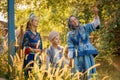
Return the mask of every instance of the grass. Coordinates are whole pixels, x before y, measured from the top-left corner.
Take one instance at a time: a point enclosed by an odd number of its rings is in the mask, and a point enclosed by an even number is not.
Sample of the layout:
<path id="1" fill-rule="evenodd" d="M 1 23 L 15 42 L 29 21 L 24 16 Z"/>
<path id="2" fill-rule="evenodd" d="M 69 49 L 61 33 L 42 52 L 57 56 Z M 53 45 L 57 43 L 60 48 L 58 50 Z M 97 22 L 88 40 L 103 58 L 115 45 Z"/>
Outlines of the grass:
<path id="1" fill-rule="evenodd" d="M 102 65 L 98 67 L 97 68 L 98 76 L 99 80 L 120 80 L 120 72 L 116 67 L 115 68 L 113 64 L 117 62 L 118 62 L 119 59 L 115 60 L 112 59 L 113 63 L 110 63 L 108 60 L 107 62 L 104 58 L 104 60 L 98 60 L 100 61 L 96 60 L 96 63 L 100 63 Z M 116 58 L 115 56 L 114 58 Z M 117 64 L 118 66 L 118 63 Z M 120 69 L 120 66 L 119 67 Z"/>
<path id="2" fill-rule="evenodd" d="M 77 73 L 73 75 L 71 72 L 71 68 L 67 66 L 66 64 L 64 68 L 60 70 L 59 66 L 56 70 L 54 69 L 56 68 L 50 68 L 47 70 L 45 70 L 46 65 L 45 62 L 45 55 L 42 55 L 42 59 L 43 63 L 40 69 L 38 68 L 37 63 L 35 60 L 31 62 L 27 65 L 25 69 L 29 68 L 31 67 L 28 67 L 29 64 L 34 63 L 34 67 L 31 68 L 33 69 L 31 73 L 29 73 L 29 77 L 28 80 L 56 80 L 54 79 L 59 80 L 70 80 L 72 75 L 72 80 L 78 80 L 80 76 L 82 76 L 86 73 L 90 73 L 89 72 L 92 68 L 97 67 L 97 74 L 93 75 L 93 79 L 90 80 L 94 80 L 97 78 L 95 77 L 98 73 L 98 80 L 120 80 L 120 74 L 119 76 L 120 71 L 116 70 L 116 68 L 111 64 L 107 61 L 105 60 L 96 60 L 96 62 L 97 64 L 88 69 L 85 73 L 78 72 Z M 22 70 L 24 56 L 21 57 L 21 59 L 17 53 L 16 54 L 13 60 L 13 67 L 11 66 L 9 66 L 11 75 L 10 74 L 10 79 L 15 80 L 25 80 L 23 69 Z M 7 60 L 8 54 L 6 53 L 1 53 L 0 56 L 0 77 L 6 77 L 6 75 L 8 71 L 8 58 Z M 58 61 L 59 65 L 61 64 L 61 61 L 65 58 L 63 57 L 62 59 Z M 52 70 L 55 71 L 55 74 L 51 74 L 51 70 Z M 47 73 L 47 76 L 45 76 L 45 73 Z M 22 52 L 21 54 L 23 54 Z"/>

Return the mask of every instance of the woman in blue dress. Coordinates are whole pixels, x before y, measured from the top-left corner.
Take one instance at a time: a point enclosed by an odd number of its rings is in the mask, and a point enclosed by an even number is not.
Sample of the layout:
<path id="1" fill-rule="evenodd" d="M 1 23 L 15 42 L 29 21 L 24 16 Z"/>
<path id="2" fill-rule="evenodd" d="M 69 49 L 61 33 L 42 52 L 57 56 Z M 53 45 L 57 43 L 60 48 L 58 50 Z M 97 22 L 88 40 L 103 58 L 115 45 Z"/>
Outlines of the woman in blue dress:
<path id="1" fill-rule="evenodd" d="M 23 41 L 22 44 L 22 48 L 24 49 L 25 57 L 23 67 L 24 69 L 28 63 L 32 61 L 37 60 L 39 68 L 41 64 L 41 61 L 39 57 L 40 53 L 41 55 L 42 49 L 42 42 L 40 34 L 36 31 L 38 24 L 38 20 L 34 14 L 32 14 L 34 13 L 30 14 L 28 23 L 27 24 L 27 28 L 25 29 L 27 29 L 25 34 L 24 35 Z M 25 75 L 28 76 L 28 72 L 32 70 L 29 68 L 30 69 L 25 69 Z M 29 67 L 33 67 L 34 65 L 34 63 L 33 63 L 28 66 Z M 34 59 L 36 54 L 39 53 L 39 55 L 37 55 L 36 59 Z"/>
<path id="2" fill-rule="evenodd" d="M 92 23 L 87 24 L 84 26 L 81 25 L 76 17 L 72 15 L 71 17 L 70 15 L 68 22 L 68 26 L 70 30 L 67 35 L 68 52 L 68 56 L 70 59 L 70 65 L 72 65 L 72 59 L 74 59 L 74 68 L 73 72 L 75 73 L 77 71 L 84 72 L 89 68 L 95 64 L 94 62 L 94 58 L 98 53 L 94 46 L 90 43 L 89 37 L 90 33 L 96 30 L 97 29 L 99 29 L 100 25 L 100 21 L 98 15 L 98 10 L 96 7 L 94 10 L 95 16 L 95 18 Z M 91 75 L 96 73 L 96 68 L 95 68 L 91 70 L 90 71 L 89 76 L 87 76 L 87 79 L 83 79 L 83 80 L 87 80 L 93 77 Z"/>

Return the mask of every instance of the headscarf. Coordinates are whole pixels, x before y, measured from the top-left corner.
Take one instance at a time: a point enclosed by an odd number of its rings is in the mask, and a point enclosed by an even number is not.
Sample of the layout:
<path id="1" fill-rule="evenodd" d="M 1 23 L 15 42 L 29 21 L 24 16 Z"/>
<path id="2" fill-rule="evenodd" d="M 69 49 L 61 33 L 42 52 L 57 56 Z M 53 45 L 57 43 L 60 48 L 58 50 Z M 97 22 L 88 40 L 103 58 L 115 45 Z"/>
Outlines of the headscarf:
<path id="1" fill-rule="evenodd" d="M 26 27 L 26 31 L 30 29 L 30 21 L 34 19 L 36 17 L 34 13 L 31 13 L 29 16 L 29 21 L 27 23 Z"/>
<path id="2" fill-rule="evenodd" d="M 59 33 L 55 31 L 51 31 L 49 35 L 49 40 L 51 41 L 57 36 L 59 36 Z"/>
<path id="3" fill-rule="evenodd" d="M 75 17 L 77 19 L 74 15 L 71 15 L 68 19 L 68 28 L 71 30 L 75 30 L 75 28 L 72 24 L 71 26 L 70 19 L 71 17 Z M 78 26 L 81 26 L 79 21 Z"/>
<path id="4" fill-rule="evenodd" d="M 29 16 L 29 20 L 31 20 L 36 17 L 34 13 L 31 13 Z"/>

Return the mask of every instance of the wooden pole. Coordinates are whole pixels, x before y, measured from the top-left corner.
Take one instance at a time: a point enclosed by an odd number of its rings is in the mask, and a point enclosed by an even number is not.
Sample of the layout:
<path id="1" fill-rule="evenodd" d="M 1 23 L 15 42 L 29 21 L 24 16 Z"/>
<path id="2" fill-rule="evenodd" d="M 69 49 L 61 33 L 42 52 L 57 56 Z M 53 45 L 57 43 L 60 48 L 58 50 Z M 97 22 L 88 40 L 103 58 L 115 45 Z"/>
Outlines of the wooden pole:
<path id="1" fill-rule="evenodd" d="M 8 0 L 8 64 L 9 64 L 9 66 L 11 66 L 12 67 L 13 66 L 12 58 L 14 59 L 14 55 L 15 55 L 15 32 L 14 32 L 15 27 L 14 27 L 14 0 Z M 10 68 L 8 67 L 8 79 L 10 75 Z M 11 58 L 11 57 L 13 57 Z"/>

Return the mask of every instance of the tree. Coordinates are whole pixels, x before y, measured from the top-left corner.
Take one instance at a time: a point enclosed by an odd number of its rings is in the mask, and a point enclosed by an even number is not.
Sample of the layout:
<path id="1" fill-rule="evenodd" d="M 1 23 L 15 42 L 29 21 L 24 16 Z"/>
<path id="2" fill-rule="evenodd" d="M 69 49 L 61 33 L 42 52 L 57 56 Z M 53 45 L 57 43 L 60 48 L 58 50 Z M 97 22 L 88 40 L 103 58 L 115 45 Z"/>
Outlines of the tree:
<path id="1" fill-rule="evenodd" d="M 20 27 L 18 26 L 22 25 L 25 27 L 28 20 L 28 17 L 30 13 L 34 12 L 39 19 L 39 25 L 38 30 L 41 34 L 41 36 L 48 36 L 48 35 L 51 30 L 55 30 L 59 32 L 60 32 L 62 45 L 65 45 L 66 43 L 66 36 L 68 31 L 67 24 L 67 20 L 69 16 L 73 14 L 73 15 L 77 16 L 82 24 L 85 24 L 92 21 L 93 19 L 93 14 L 92 10 L 93 6 L 98 6 L 99 10 L 100 20 L 101 18 L 101 24 L 102 28 L 98 31 L 91 34 L 92 37 L 93 35 L 92 41 L 95 41 L 92 43 L 96 46 L 100 53 L 100 55 L 108 54 L 116 52 L 120 49 L 120 42 L 119 44 L 120 36 L 118 35 L 120 32 L 120 17 L 119 19 L 120 13 L 120 1 L 118 0 L 97 0 L 99 1 L 93 0 L 92 1 L 86 0 L 32 0 L 34 1 L 28 0 L 15 0 L 15 23 L 16 27 Z M 0 1 L 0 5 L 2 5 L 0 8 L 0 12 L 2 12 L 6 19 L 7 13 L 7 0 L 4 1 L 2 0 Z M 50 43 L 45 43 L 48 41 L 44 41 L 44 37 L 43 39 L 44 47 Z"/>

